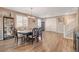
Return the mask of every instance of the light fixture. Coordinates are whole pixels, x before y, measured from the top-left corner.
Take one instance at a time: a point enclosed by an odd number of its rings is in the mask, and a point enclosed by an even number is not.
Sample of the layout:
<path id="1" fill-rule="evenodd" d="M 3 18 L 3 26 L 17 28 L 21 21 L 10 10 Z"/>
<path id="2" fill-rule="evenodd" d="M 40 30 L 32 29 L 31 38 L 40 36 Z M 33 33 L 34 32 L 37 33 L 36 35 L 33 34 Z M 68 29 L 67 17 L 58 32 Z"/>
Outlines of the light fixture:
<path id="1" fill-rule="evenodd" d="M 32 9 L 34 8 L 31 8 L 31 16 L 32 14 Z"/>
<path id="2" fill-rule="evenodd" d="M 27 17 L 29 18 L 34 19 L 36 18 L 33 16 L 33 11 L 32 13 L 33 8 L 30 8 L 31 12 L 31 15 Z"/>

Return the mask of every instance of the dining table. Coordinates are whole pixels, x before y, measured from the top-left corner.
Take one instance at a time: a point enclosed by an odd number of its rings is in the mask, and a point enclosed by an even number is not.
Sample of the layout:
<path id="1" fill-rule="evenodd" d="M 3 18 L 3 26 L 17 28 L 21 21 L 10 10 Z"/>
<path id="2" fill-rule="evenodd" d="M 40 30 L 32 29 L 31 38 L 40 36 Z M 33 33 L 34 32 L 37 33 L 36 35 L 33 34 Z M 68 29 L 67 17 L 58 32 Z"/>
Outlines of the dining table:
<path id="1" fill-rule="evenodd" d="M 31 30 L 27 30 L 25 31 L 17 31 L 18 34 L 28 35 L 32 33 L 32 31 Z"/>
<path id="2" fill-rule="evenodd" d="M 20 34 L 25 36 L 25 38 L 26 36 L 25 41 L 27 40 L 29 35 L 32 35 L 32 31 L 30 30 L 25 30 L 23 31 L 17 31 L 17 34 Z"/>

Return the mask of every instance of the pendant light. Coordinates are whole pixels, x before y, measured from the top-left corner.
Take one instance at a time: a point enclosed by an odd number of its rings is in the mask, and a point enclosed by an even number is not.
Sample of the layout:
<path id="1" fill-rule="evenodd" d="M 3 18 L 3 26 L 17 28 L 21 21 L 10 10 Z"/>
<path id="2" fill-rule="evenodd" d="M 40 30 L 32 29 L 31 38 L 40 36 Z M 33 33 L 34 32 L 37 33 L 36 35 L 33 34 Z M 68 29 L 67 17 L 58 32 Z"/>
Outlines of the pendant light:
<path id="1" fill-rule="evenodd" d="M 33 15 L 33 11 L 32 13 L 33 9 L 34 8 L 30 8 L 31 12 L 31 15 L 27 17 L 30 19 L 33 19 L 33 22 L 35 22 L 35 17 Z"/>

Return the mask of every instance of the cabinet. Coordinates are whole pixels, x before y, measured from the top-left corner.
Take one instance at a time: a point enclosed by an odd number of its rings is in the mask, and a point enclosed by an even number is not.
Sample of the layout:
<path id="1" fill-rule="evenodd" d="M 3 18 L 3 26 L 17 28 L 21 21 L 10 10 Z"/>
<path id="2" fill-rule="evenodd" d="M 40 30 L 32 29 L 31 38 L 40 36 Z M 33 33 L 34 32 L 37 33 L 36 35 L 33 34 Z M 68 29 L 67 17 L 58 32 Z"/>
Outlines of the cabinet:
<path id="1" fill-rule="evenodd" d="M 5 17 L 4 15 L 3 20 L 3 40 L 10 38 L 14 37 L 13 36 L 13 30 L 12 30 L 14 27 L 14 18 L 10 17 Z"/>

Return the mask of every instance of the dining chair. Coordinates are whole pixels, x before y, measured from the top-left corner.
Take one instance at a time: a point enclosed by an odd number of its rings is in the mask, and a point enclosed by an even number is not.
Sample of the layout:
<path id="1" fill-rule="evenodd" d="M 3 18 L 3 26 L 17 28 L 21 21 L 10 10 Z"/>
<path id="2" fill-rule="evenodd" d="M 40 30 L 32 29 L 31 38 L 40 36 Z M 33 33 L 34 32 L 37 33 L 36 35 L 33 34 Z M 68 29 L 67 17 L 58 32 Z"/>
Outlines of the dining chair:
<path id="1" fill-rule="evenodd" d="M 17 42 L 21 41 L 21 44 L 25 43 L 25 35 L 19 34 L 18 35 L 18 39 L 19 41 Z"/>
<path id="2" fill-rule="evenodd" d="M 18 43 L 18 36 L 17 31 L 14 27 L 13 32 L 13 34 L 16 42 Z"/>
<path id="3" fill-rule="evenodd" d="M 39 38 L 40 36 L 42 41 L 42 28 L 40 26 L 39 31 Z"/>
<path id="4" fill-rule="evenodd" d="M 38 36 L 39 38 L 38 28 L 33 28 L 32 31 L 32 35 L 28 36 L 29 39 L 32 43 L 32 45 L 34 41 L 39 42 Z"/>
<path id="5" fill-rule="evenodd" d="M 18 44 L 20 40 L 18 39 L 21 39 L 21 44 L 24 43 L 25 43 L 25 39 L 24 35 L 18 34 L 16 29 L 14 29 L 14 37 L 17 44 Z"/>

